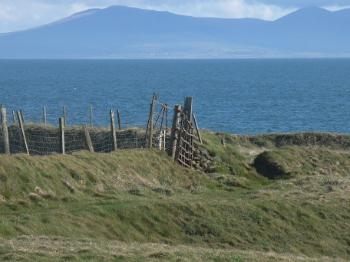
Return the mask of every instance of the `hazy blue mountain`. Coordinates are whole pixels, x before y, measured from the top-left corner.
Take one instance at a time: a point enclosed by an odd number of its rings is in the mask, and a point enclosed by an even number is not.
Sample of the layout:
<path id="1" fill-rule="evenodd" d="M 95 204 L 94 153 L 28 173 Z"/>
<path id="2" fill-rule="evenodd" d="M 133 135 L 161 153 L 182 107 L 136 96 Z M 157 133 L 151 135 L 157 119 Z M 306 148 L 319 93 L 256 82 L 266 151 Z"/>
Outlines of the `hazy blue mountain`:
<path id="1" fill-rule="evenodd" d="M 114 6 L 104 9 L 94 9 L 79 13 L 59 21 L 43 26 L 29 30 L 5 34 L 0 34 L 0 58 L 143 58 L 192 57 L 261 57 L 296 56 L 350 56 L 350 9 L 334 12 L 330 12 L 320 8 L 305 8 L 272 22 L 255 19 L 233 19 L 199 18 L 177 15 L 167 12 L 152 11 L 119 6 Z"/>

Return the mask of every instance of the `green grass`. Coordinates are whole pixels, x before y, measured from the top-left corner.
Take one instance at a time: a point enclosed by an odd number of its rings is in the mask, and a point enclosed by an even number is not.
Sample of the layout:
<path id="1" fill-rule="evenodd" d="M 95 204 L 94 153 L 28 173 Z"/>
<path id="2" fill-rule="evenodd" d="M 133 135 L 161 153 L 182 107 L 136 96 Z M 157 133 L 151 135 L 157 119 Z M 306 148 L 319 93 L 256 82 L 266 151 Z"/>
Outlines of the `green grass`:
<path id="1" fill-rule="evenodd" d="M 185 261 L 227 261 L 231 262 L 252 261 L 262 262 L 269 261 L 329 261 L 332 259 L 328 257 L 311 258 L 303 255 L 284 254 L 280 254 L 273 252 L 246 251 L 226 248 L 222 249 L 184 245 L 172 245 L 152 243 L 143 244 L 137 243 L 128 243 L 116 241 L 95 240 L 87 239 L 71 240 L 58 237 L 53 238 L 45 237 L 21 237 L 11 240 L 5 240 L 0 243 L 0 258 L 4 261 L 84 261 Z M 336 261 L 343 261 L 339 259 Z"/>
<path id="2" fill-rule="evenodd" d="M 0 260 L 41 261 L 92 261 L 96 260 L 115 261 L 179 261 L 291 261 L 348 260 L 350 256 L 350 217 L 350 177 L 348 173 L 350 162 L 350 152 L 334 147 L 321 148 L 317 146 L 299 145 L 278 146 L 270 141 L 256 143 L 256 139 L 239 137 L 223 134 L 204 133 L 204 146 L 214 158 L 212 174 L 182 168 L 172 162 L 166 154 L 157 151 L 137 150 L 127 150 L 109 154 L 94 154 L 83 152 L 68 156 L 55 155 L 42 157 L 14 156 L 0 156 Z M 254 159 L 264 151 L 268 151 L 270 161 L 275 163 L 290 175 L 287 179 L 269 180 L 254 169 Z M 221 145 L 221 137 L 225 136 L 226 146 Z"/>

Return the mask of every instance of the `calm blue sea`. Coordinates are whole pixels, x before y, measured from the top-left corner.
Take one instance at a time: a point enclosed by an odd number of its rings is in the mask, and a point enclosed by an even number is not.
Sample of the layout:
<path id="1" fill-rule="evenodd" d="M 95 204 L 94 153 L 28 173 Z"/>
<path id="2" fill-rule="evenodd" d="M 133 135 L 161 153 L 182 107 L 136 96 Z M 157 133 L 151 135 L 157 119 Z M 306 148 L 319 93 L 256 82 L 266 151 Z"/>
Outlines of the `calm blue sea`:
<path id="1" fill-rule="evenodd" d="M 27 121 L 40 121 L 42 106 L 47 105 L 49 116 L 49 121 L 55 124 L 62 113 L 62 106 L 66 105 L 68 109 L 68 122 L 83 123 L 88 119 L 89 105 L 93 104 L 95 124 L 102 125 L 107 123 L 109 108 L 120 108 L 124 124 L 135 125 L 145 125 L 152 92 L 159 92 L 160 100 L 171 105 L 182 102 L 185 96 L 194 96 L 194 109 L 201 127 L 221 131 L 227 131 L 242 134 L 251 134 L 271 132 L 320 131 L 350 132 L 350 60 L 333 59 L 319 60 L 10 60 L 0 60 L 0 102 L 10 110 L 23 108 Z"/>

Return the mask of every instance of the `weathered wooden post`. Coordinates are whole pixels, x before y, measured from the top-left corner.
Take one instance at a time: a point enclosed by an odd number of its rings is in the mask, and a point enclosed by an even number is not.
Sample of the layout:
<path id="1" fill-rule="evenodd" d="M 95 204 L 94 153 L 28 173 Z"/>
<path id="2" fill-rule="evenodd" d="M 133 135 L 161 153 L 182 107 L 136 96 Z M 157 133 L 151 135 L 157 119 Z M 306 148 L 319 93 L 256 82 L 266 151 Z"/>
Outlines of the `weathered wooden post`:
<path id="1" fill-rule="evenodd" d="M 117 109 L 117 113 L 118 123 L 119 130 L 123 129 L 122 128 L 121 121 L 121 115 L 119 109 Z"/>
<path id="2" fill-rule="evenodd" d="M 193 98 L 191 97 L 186 97 L 184 102 L 184 106 L 183 110 L 186 116 L 187 116 L 187 120 L 190 122 L 192 122 L 193 108 Z"/>
<path id="3" fill-rule="evenodd" d="M 166 126 L 166 129 L 168 129 L 168 113 L 169 109 L 168 105 L 166 105 L 165 118 L 166 125 L 165 123 Z"/>
<path id="4" fill-rule="evenodd" d="M 47 110 L 45 105 L 43 108 L 43 113 L 42 111 L 43 115 L 42 117 L 44 118 L 42 119 L 45 127 L 47 124 Z"/>
<path id="5" fill-rule="evenodd" d="M 15 110 L 12 110 L 13 124 L 14 125 L 16 125 L 16 115 Z"/>
<path id="6" fill-rule="evenodd" d="M 171 143 L 170 152 L 171 156 L 174 161 L 176 160 L 176 155 L 177 147 L 179 136 L 179 132 L 178 128 L 180 121 L 181 105 L 175 105 L 174 109 L 174 113 L 172 125 L 171 136 Z"/>
<path id="7" fill-rule="evenodd" d="M 202 144 L 203 143 L 201 135 L 199 129 L 195 114 L 194 113 L 192 114 L 193 118 L 193 123 L 194 123 L 197 135 L 198 138 L 200 143 Z"/>
<path id="8" fill-rule="evenodd" d="M 60 139 L 60 148 L 61 152 L 63 155 L 66 154 L 65 147 L 65 122 L 64 117 L 60 117 L 59 120 Z"/>
<path id="9" fill-rule="evenodd" d="M 63 106 L 63 114 L 64 126 L 67 126 L 67 107 L 65 106 Z"/>
<path id="10" fill-rule="evenodd" d="M 116 151 L 117 149 L 117 141 L 115 125 L 115 114 L 113 110 L 110 110 L 110 119 L 111 131 L 112 141 L 112 145 L 113 151 Z"/>
<path id="11" fill-rule="evenodd" d="M 90 105 L 89 116 L 90 127 L 93 128 L 93 109 L 92 105 Z"/>
<path id="12" fill-rule="evenodd" d="M 21 132 L 21 134 L 24 145 L 25 150 L 27 155 L 29 155 L 29 149 L 26 137 L 24 126 L 23 116 L 23 112 L 22 111 L 18 111 L 17 114 L 17 118 Z"/>
<path id="13" fill-rule="evenodd" d="M 84 125 L 84 129 L 85 137 L 86 144 L 90 152 L 94 152 L 94 150 L 90 134 L 89 135 L 89 131 L 87 125 Z"/>
<path id="14" fill-rule="evenodd" d="M 149 121 L 148 132 L 148 147 L 151 149 L 153 145 L 153 122 L 154 108 L 156 97 L 157 96 L 153 95 L 152 101 L 150 105 Z"/>
<path id="15" fill-rule="evenodd" d="M 9 155 L 10 153 L 10 147 L 9 136 L 7 122 L 7 117 L 6 108 L 5 108 L 1 106 L 1 113 L 2 127 L 3 139 L 4 149 L 4 153 Z"/>
<path id="16" fill-rule="evenodd" d="M 25 121 L 24 116 L 24 112 L 21 108 L 19 112 L 20 116 L 20 117 L 22 121 L 22 122 L 24 126 Z"/>

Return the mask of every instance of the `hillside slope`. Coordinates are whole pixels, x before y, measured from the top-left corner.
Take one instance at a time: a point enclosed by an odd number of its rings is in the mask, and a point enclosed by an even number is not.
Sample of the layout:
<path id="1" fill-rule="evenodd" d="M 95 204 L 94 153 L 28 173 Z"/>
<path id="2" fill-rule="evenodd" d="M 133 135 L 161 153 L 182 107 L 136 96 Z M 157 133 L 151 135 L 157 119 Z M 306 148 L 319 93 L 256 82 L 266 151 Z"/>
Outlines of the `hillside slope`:
<path id="1" fill-rule="evenodd" d="M 200 18 L 178 15 L 166 12 L 161 12 L 118 6 L 113 6 L 105 9 L 94 9 L 79 13 L 57 22 L 29 30 L 0 35 L 0 58 L 167 58 L 171 57 L 183 58 L 204 57 L 208 58 L 235 57 L 317 56 L 342 56 L 350 54 L 350 34 L 348 25 L 350 21 L 350 9 L 335 12 L 331 12 L 318 8 L 309 8 L 303 9 L 272 22 L 255 19 L 234 19 Z"/>
<path id="2" fill-rule="evenodd" d="M 176 261 L 180 259 L 187 261 L 217 260 L 238 261 L 309 261 L 348 260 L 350 256 L 350 208 L 348 204 L 350 199 L 350 152 L 345 148 L 350 136 L 339 137 L 325 134 L 314 134 L 249 137 L 240 137 L 224 134 L 205 133 L 203 149 L 212 157 L 212 167 L 209 173 L 184 169 L 173 163 L 166 154 L 144 150 L 127 150 L 109 154 L 94 154 L 83 152 L 68 156 L 55 155 L 42 157 L 14 156 L 0 156 L 0 260 L 41 261 L 63 260 L 90 261 L 98 260 L 115 261 L 126 259 L 135 261 L 144 260 Z M 254 160 L 266 151 L 270 154 L 263 164 L 275 163 L 286 175 L 277 180 L 270 180 L 254 168 Z M 328 141 L 329 145 L 320 146 L 315 141 Z"/>

